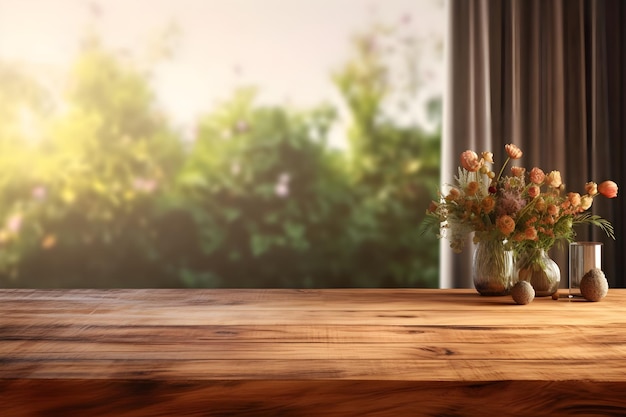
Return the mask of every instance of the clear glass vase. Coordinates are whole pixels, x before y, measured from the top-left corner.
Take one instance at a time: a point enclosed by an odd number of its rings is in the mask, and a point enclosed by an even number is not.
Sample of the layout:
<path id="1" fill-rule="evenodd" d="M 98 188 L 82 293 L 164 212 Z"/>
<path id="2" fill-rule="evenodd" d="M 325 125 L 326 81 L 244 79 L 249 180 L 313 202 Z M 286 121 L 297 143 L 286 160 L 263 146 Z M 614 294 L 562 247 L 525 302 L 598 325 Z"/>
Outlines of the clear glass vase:
<path id="1" fill-rule="evenodd" d="M 527 281 L 533 286 L 536 296 L 550 296 L 558 290 L 561 277 L 560 269 L 557 263 L 552 259 L 548 255 L 544 249 L 534 248 L 521 253 L 518 257 L 516 266 L 517 272 L 517 279 L 521 281 Z"/>
<path id="2" fill-rule="evenodd" d="M 473 281 L 475 288 L 481 295 L 490 296 L 495 296 L 508 295 L 515 282 L 515 264 L 512 250 L 507 250 L 503 241 L 499 240 L 485 240 L 478 243 L 474 252 L 473 261 Z"/>

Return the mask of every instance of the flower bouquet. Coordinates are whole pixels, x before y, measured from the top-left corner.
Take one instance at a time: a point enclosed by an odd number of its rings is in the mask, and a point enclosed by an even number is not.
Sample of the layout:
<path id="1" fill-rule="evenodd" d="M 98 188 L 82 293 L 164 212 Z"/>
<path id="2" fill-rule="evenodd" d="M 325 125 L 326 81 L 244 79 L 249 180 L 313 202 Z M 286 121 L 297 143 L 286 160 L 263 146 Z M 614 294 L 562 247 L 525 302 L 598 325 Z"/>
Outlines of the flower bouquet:
<path id="1" fill-rule="evenodd" d="M 474 283 L 481 294 L 494 293 L 490 291 L 483 292 L 480 287 L 485 278 L 476 275 L 481 263 L 495 263 L 491 272 L 500 270 L 500 286 L 505 294 L 514 283 L 505 259 L 508 255 L 501 255 L 500 252 L 512 251 L 517 259 L 517 278 L 530 281 L 539 295 L 548 295 L 556 291 L 561 274 L 556 263 L 548 265 L 546 253 L 558 240 L 571 241 L 575 238 L 574 225 L 589 224 L 599 227 L 614 239 L 614 231 L 610 222 L 588 211 L 597 195 L 602 195 L 611 199 L 617 196 L 618 187 L 614 181 L 605 181 L 598 185 L 594 182 L 588 182 L 585 187 L 586 194 L 571 192 L 565 193 L 560 171 L 552 171 L 547 174 L 537 166 L 527 172 L 525 168 L 514 165 L 505 176 L 505 169 L 511 160 L 520 159 L 523 153 L 516 145 L 509 144 L 504 147 L 508 157 L 496 174 L 493 168 L 493 153 L 484 151 L 480 156 L 470 149 L 462 153 L 455 184 L 450 185 L 447 193 L 440 193 L 439 201 L 430 203 L 422 229 L 433 229 L 439 237 L 447 237 L 454 252 L 461 252 L 469 234 L 474 233 L 473 241 L 479 245 L 474 258 Z M 477 259 L 481 246 L 490 246 L 484 259 Z M 547 270 L 555 267 L 557 273 L 546 274 Z M 499 245 L 503 251 L 495 250 Z"/>

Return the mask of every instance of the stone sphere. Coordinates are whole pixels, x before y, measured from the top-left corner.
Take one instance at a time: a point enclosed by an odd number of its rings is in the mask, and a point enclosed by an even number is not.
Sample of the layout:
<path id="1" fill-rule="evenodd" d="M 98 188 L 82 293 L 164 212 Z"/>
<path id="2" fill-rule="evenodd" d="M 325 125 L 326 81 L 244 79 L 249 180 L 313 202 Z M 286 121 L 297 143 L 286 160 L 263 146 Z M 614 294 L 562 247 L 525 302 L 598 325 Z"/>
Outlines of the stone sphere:
<path id="1" fill-rule="evenodd" d="M 528 304 L 533 301 L 535 295 L 535 291 L 533 287 L 529 282 L 525 281 L 518 281 L 513 287 L 511 291 L 511 295 L 514 301 L 518 304 L 523 305 Z"/>
<path id="2" fill-rule="evenodd" d="M 608 287 L 608 282 L 603 271 L 597 268 L 594 268 L 585 274 L 580 281 L 580 290 L 583 297 L 590 301 L 599 301 L 607 295 L 609 286 Z"/>

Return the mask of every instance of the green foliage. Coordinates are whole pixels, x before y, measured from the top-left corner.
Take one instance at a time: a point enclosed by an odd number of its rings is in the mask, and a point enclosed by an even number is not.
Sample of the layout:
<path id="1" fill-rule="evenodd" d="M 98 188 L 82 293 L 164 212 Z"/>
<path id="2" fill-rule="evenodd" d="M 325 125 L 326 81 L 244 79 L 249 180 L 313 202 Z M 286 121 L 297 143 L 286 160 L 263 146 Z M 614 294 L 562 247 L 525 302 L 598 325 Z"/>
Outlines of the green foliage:
<path id="1" fill-rule="evenodd" d="M 337 109 L 326 104 L 304 111 L 256 104 L 254 88 L 239 90 L 214 112 L 200 118 L 193 143 L 185 144 L 157 110 L 148 80 L 142 72 L 104 49 L 92 38 L 74 64 L 70 86 L 63 93 L 63 108 L 51 106 L 50 94 L 19 67 L 0 66 L 0 286 L 87 287 L 253 287 L 436 286 L 438 277 L 437 242 L 416 233 L 439 180 L 439 134 L 427 134 L 415 125 L 399 125 L 384 112 L 393 90 L 387 79 L 389 69 L 384 56 L 357 38 L 354 58 L 333 75 L 337 86 L 345 99 L 352 119 L 348 151 L 334 149 L 327 141 L 337 123 Z M 19 119 L 26 108 L 37 136 L 30 139 Z"/>

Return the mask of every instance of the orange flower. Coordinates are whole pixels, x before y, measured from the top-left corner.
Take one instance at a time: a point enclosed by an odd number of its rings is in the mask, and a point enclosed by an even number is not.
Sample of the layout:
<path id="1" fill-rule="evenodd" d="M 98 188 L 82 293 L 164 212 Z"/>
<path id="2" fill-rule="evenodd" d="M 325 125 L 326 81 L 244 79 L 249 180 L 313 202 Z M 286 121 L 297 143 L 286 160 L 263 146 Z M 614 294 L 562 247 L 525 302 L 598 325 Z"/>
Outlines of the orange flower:
<path id="1" fill-rule="evenodd" d="M 503 235 L 508 236 L 515 230 L 515 222 L 512 217 L 511 217 L 507 215 L 503 215 L 503 216 L 498 217 L 496 221 L 496 227 L 501 231 Z"/>
<path id="2" fill-rule="evenodd" d="M 467 150 L 462 153 L 460 158 L 462 167 L 468 171 L 473 172 L 477 172 L 481 168 L 484 163 L 484 159 L 479 159 L 478 155 L 473 151 Z"/>
<path id="3" fill-rule="evenodd" d="M 598 185 L 598 192 L 604 196 L 608 198 L 613 198 L 617 197 L 618 191 L 618 187 L 616 183 L 612 181 L 608 180 L 607 180 Z"/>
<path id="4" fill-rule="evenodd" d="M 474 181 L 472 181 L 467 184 L 467 190 L 466 188 L 467 195 L 472 196 L 474 196 L 478 190 L 479 189 L 479 185 L 478 182 Z"/>
<path id="5" fill-rule="evenodd" d="M 558 215 L 560 210 L 558 206 L 554 204 L 549 204 L 547 207 L 547 211 L 550 215 L 554 216 Z"/>
<path id="6" fill-rule="evenodd" d="M 459 198 L 460 197 L 460 193 L 456 188 L 452 188 L 452 190 L 451 188 L 447 197 L 446 195 L 446 200 L 451 201 L 453 201 Z"/>
<path id="7" fill-rule="evenodd" d="M 537 230 L 533 227 L 529 227 L 525 229 L 524 233 L 524 237 L 528 240 L 537 240 L 538 236 L 537 234 Z"/>
<path id="8" fill-rule="evenodd" d="M 507 144 L 506 146 L 505 144 L 505 149 L 508 155 L 511 159 L 519 159 L 522 157 L 523 153 L 520 149 L 520 148 L 513 144 Z"/>
<path id="9" fill-rule="evenodd" d="M 495 200 L 492 196 L 488 196 L 483 199 L 481 203 L 481 207 L 484 213 L 488 214 L 494 210 L 495 206 Z"/>
<path id="10" fill-rule="evenodd" d="M 567 196 L 568 196 L 568 200 L 570 201 L 571 205 L 575 207 L 579 207 L 581 203 L 581 197 L 579 193 L 570 192 Z"/>
<path id="11" fill-rule="evenodd" d="M 545 178 L 545 173 L 539 168 L 535 167 L 531 169 L 530 174 L 529 172 L 530 181 L 535 184 L 542 184 Z"/>

